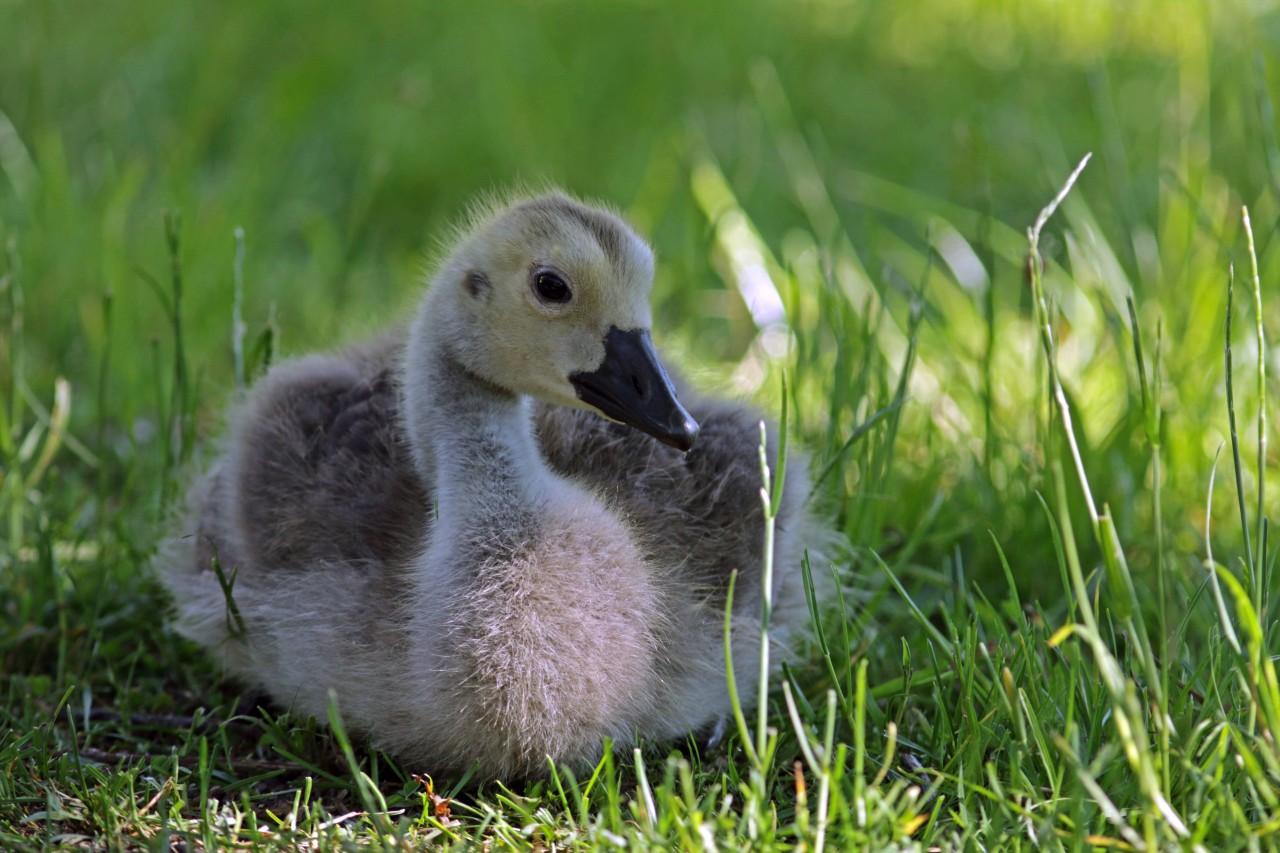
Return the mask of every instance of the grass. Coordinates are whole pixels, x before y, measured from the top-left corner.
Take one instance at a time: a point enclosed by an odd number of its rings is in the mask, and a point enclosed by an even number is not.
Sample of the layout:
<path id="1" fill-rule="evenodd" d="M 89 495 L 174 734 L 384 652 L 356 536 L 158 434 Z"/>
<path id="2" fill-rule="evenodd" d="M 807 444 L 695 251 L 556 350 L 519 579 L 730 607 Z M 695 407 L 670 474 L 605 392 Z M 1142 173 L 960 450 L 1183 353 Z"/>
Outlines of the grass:
<path id="1" fill-rule="evenodd" d="M 262 4 L 211 11 L 142 0 L 129 12 L 31 0 L 0 5 L 0 848 L 379 849 L 393 847 L 804 849 L 1269 849 L 1280 832 L 1280 681 L 1276 676 L 1273 390 L 1280 195 L 1275 119 L 1280 11 L 1267 3 L 995 4 L 980 0 L 649 5 L 443 3 L 435 7 Z M 840 601 L 811 601 L 817 625 L 811 654 L 772 678 L 763 715 L 742 715 L 720 744 L 658 744 L 609 756 L 585 779 L 563 772 L 521 789 L 420 776 L 344 735 L 340 716 L 306 721 L 261 705 L 166 628 L 164 598 L 145 569 L 186 471 L 198 464 L 228 398 L 276 357 L 357 339 L 413 304 L 424 251 L 474 193 L 520 180 L 549 179 L 620 204 L 657 245 L 656 327 L 665 349 L 705 386 L 752 396 L 787 420 L 790 445 L 812 455 L 820 499 L 853 544 Z"/>

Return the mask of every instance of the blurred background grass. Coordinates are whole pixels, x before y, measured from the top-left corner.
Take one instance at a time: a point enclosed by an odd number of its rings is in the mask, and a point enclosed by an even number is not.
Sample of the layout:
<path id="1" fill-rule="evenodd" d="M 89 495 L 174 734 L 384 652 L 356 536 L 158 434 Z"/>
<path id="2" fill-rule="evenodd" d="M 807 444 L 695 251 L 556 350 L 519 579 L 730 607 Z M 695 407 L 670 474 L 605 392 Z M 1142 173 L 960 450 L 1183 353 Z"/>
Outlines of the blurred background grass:
<path id="1" fill-rule="evenodd" d="M 656 244 L 656 339 L 701 386 L 754 397 L 776 412 L 784 367 L 796 402 L 791 416 L 853 544 L 854 601 L 829 676 L 833 683 L 868 664 L 868 749 L 850 722 L 857 763 L 880 760 L 888 720 L 901 732 L 882 838 L 903 841 L 919 828 L 905 755 L 949 776 L 922 841 L 1003 838 L 1035 810 L 1054 831 L 1112 826 L 1067 753 L 1077 749 L 1115 803 L 1155 839 L 1156 803 L 1140 791 L 1112 729 L 1128 713 L 1135 732 L 1152 722 L 1103 696 L 1099 649 L 1048 645 L 1049 633 L 1077 618 L 1044 506 L 1055 460 L 1074 471 L 1050 416 L 1047 377 L 1027 281 L 1027 228 L 1086 151 L 1095 156 L 1041 239 L 1061 371 L 1094 496 L 1111 507 L 1162 672 L 1136 666 L 1126 599 L 1098 579 L 1099 553 L 1087 534 L 1079 545 L 1116 652 L 1145 697 L 1159 679 L 1175 747 L 1160 746 L 1165 791 L 1210 846 L 1244 844 L 1274 832 L 1273 780 L 1241 755 L 1275 760 L 1272 731 L 1256 732 L 1262 661 L 1235 656 L 1205 583 L 1206 493 L 1215 456 L 1228 436 L 1223 350 L 1228 268 L 1238 271 L 1233 341 L 1243 494 L 1253 519 L 1260 469 L 1278 483 L 1275 449 L 1257 465 L 1258 360 L 1280 377 L 1274 344 L 1259 353 L 1240 212 L 1248 204 L 1257 238 L 1264 325 L 1280 330 L 1280 154 L 1273 101 L 1280 90 L 1280 3 L 1275 0 L 915 0 L 408 2 L 106 3 L 0 0 L 0 594 L 0 755 L 15 772 L 0 776 L 0 833 L 12 841 L 65 819 L 75 790 L 85 806 L 75 830 L 117 837 L 119 806 L 181 784 L 177 756 L 199 763 L 203 799 L 211 776 L 196 718 L 220 719 L 222 774 L 244 756 L 323 754 L 313 726 L 293 727 L 315 749 L 224 746 L 239 705 L 205 658 L 163 628 L 163 597 L 144 571 L 194 439 L 212 440 L 234 386 L 231 327 L 237 227 L 244 230 L 244 313 L 250 345 L 271 328 L 278 356 L 339 345 L 401 318 L 420 292 L 429 253 L 476 195 L 547 182 L 618 205 Z M 1235 485 L 1224 463 L 1211 510 L 1218 561 L 1247 576 Z M 1161 341 L 1160 430 L 1149 436 L 1126 299 L 1133 296 L 1149 382 Z M 183 346 L 176 347 L 165 211 L 180 211 Z M 1275 550 L 1270 544 L 1252 594 L 1268 650 L 1277 648 L 1271 593 Z M 131 770 L 107 774 L 66 754 L 93 745 L 136 749 Z M 125 720 L 176 711 L 192 716 L 186 735 L 141 735 Z M 78 736 L 52 716 L 60 700 L 116 721 Z M 1076 530 L 1092 530 L 1072 475 L 1065 490 Z M 1036 722 L 1075 745 L 1057 752 L 1019 727 Z M 1008 720 L 997 714 L 996 667 L 1007 664 Z M 907 401 L 846 448 L 860 424 L 904 396 Z M 257 783 L 218 775 L 232 799 Z M 972 781 L 1008 787 L 990 803 Z M 796 690 L 825 691 L 825 671 Z M 47 427 L 69 412 L 68 439 Z M 209 847 L 216 815 L 200 811 Z M 1013 713 L 1015 678 L 1026 716 Z"/>
<path id="2" fill-rule="evenodd" d="M 856 425 L 891 398 L 903 363 L 914 301 L 922 319 L 892 473 L 869 474 L 870 455 L 837 466 L 842 519 L 861 544 L 921 548 L 920 566 L 999 578 L 988 529 L 1023 563 L 1018 580 L 1033 592 L 1059 584 L 1033 569 L 1052 557 L 1035 492 L 1045 463 L 1035 433 L 1042 396 L 1024 272 L 1024 229 L 1085 151 L 1096 157 L 1044 242 L 1050 291 L 1062 304 L 1062 361 L 1097 490 L 1114 504 L 1138 574 L 1151 577 L 1150 481 L 1123 298 L 1132 291 L 1147 335 L 1165 330 L 1167 499 L 1183 560 L 1195 559 L 1211 456 L 1225 435 L 1220 339 L 1228 263 L 1241 267 L 1239 204 L 1253 209 L 1265 282 L 1274 282 L 1280 163 L 1270 97 L 1280 84 L 1280 14 L 1274 1 L 986 2 L 981 0 L 629 3 L 547 2 L 132 4 L 11 1 L 0 3 L 0 240 L 12 247 L 25 304 L 24 381 L 47 406 L 57 375 L 72 383 L 72 432 L 91 444 L 107 474 L 85 474 L 65 453 L 64 480 L 108 476 L 112 504 L 68 496 L 67 538 L 151 492 L 155 443 L 173 345 L 161 301 L 146 280 L 169 277 L 161 211 L 181 210 L 185 332 L 202 434 L 213 434 L 233 380 L 230 344 L 234 228 L 245 229 L 245 310 L 251 338 L 271 321 L 284 354 L 351 340 L 400 316 L 419 291 L 426 254 L 477 193 L 546 181 L 617 204 L 653 239 L 660 259 L 656 292 L 659 337 L 705 383 L 778 397 L 761 325 L 739 293 L 759 268 L 786 302 L 798 349 L 780 362 L 796 370 L 802 432 L 824 463 Z M 1242 389 L 1242 423 L 1251 423 L 1251 394 Z M 16 382 L 11 346 L 0 379 Z"/>

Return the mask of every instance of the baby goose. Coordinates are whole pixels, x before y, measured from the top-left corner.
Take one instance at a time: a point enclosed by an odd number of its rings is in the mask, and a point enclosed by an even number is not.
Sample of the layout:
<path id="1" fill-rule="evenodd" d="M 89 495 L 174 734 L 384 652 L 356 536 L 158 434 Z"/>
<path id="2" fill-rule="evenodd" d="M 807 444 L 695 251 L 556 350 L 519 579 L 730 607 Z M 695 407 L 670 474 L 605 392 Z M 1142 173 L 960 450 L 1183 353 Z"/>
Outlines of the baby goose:
<path id="1" fill-rule="evenodd" d="M 274 367 L 233 415 L 221 455 L 190 493 L 187 530 L 166 544 L 157 565 L 176 603 L 180 631 L 208 647 L 231 671 L 294 710 L 324 719 L 331 689 L 348 726 L 393 755 L 434 774 L 475 771 L 481 779 L 537 776 L 553 761 L 580 768 L 600 758 L 605 740 L 668 739 L 711 728 L 729 713 L 721 624 L 730 574 L 736 569 L 734 660 L 739 684 L 750 684 L 760 661 L 753 630 L 760 612 L 763 517 L 759 494 L 758 414 L 737 404 L 693 399 L 686 409 L 650 342 L 651 249 L 617 216 L 557 193 L 514 202 L 478 216 L 441 265 L 408 329 L 335 355 L 312 355 Z M 802 503 L 808 485 L 802 459 L 791 456 L 776 541 L 773 635 L 784 646 L 808 620 L 799 568 L 803 549 L 825 535 Z"/>

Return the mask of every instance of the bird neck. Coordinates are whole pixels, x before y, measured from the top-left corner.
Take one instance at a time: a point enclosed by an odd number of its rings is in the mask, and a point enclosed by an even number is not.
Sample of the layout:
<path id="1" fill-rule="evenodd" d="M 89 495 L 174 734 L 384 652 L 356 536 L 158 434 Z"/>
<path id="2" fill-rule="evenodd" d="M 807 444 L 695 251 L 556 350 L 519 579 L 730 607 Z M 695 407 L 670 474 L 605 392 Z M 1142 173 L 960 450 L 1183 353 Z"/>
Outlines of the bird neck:
<path id="1" fill-rule="evenodd" d="M 406 425 L 416 467 L 435 502 L 435 525 L 447 528 L 478 528 L 497 523 L 511 524 L 515 516 L 525 516 L 557 479 L 542 460 L 533 433 L 529 399 L 490 383 L 466 368 L 449 348 L 448 334 L 428 318 L 421 318 L 407 348 L 404 386 Z"/>

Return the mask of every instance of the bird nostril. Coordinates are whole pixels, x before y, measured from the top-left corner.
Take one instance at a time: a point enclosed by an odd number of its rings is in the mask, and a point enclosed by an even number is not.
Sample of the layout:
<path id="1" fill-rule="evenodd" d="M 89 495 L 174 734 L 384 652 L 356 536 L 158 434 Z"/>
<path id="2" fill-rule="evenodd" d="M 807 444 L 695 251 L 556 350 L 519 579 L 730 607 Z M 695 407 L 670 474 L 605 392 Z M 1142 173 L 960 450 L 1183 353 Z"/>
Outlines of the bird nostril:
<path id="1" fill-rule="evenodd" d="M 634 374 L 631 376 L 633 387 L 637 395 L 642 399 L 646 397 L 644 386 L 639 376 Z"/>

